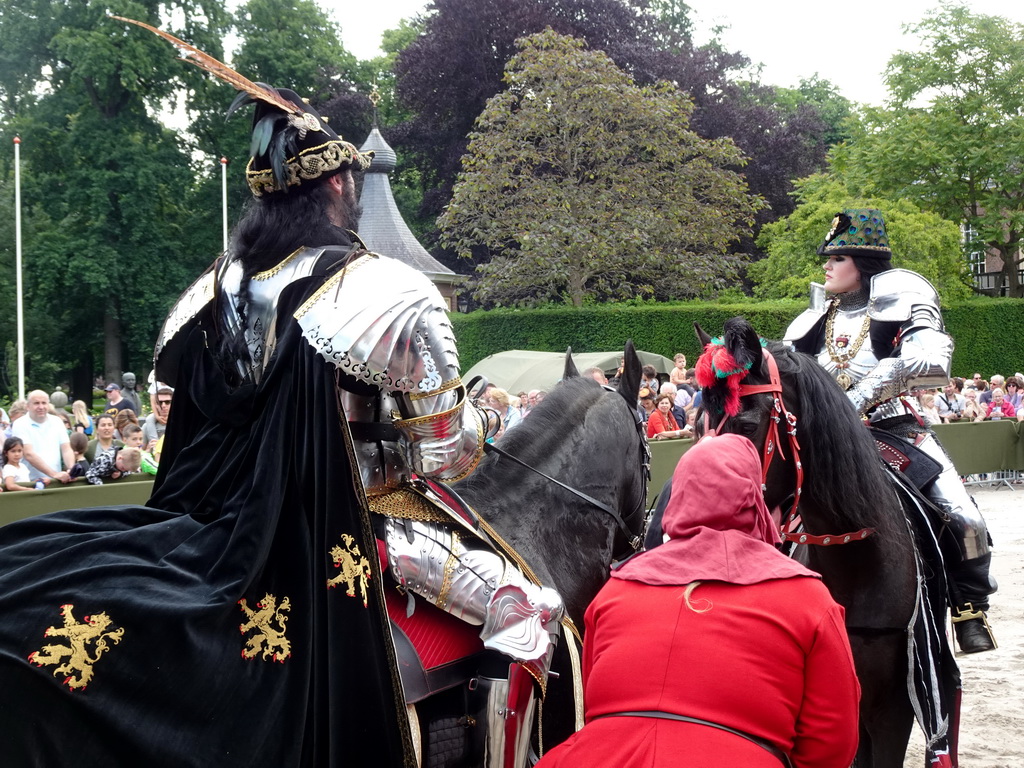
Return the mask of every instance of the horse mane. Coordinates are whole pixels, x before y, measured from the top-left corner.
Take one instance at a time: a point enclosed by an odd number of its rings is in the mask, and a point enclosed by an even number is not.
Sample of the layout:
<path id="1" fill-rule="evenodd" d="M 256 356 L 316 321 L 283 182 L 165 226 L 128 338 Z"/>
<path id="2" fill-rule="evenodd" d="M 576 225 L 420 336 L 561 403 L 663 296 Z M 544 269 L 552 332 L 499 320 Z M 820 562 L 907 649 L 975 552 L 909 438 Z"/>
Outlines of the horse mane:
<path id="1" fill-rule="evenodd" d="M 798 417 L 797 430 L 804 471 L 803 502 L 831 512 L 846 530 L 873 527 L 883 536 L 899 523 L 892 511 L 895 505 L 890 482 L 880 462 L 874 440 L 843 391 L 814 358 L 793 350 L 780 342 L 768 342 L 767 347 L 777 361 L 787 407 Z"/>

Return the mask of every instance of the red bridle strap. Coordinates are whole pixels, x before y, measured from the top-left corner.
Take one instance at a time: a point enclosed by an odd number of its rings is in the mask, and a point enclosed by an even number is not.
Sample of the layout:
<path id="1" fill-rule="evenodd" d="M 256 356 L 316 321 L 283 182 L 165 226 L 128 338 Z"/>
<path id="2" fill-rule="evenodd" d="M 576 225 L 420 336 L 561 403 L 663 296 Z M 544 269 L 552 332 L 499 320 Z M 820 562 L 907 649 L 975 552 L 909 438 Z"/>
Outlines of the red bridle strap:
<path id="1" fill-rule="evenodd" d="M 769 350 L 764 349 L 763 354 L 769 374 L 769 383 L 759 385 L 741 384 L 738 390 L 740 397 L 761 394 L 771 394 L 773 399 L 768 430 L 762 456 L 762 486 L 764 490 L 771 463 L 776 454 L 785 459 L 782 443 L 779 439 L 779 427 L 784 418 L 786 425 L 786 432 L 794 463 L 796 480 L 793 506 L 788 516 L 782 521 L 780 534 L 784 541 L 823 546 L 842 544 L 864 539 L 876 531 L 872 528 L 865 528 L 849 533 L 816 535 L 786 530 L 797 517 L 804 476 L 797 432 L 797 417 L 785 408 L 782 395 L 782 385 L 776 360 Z M 717 434 L 729 418 L 724 418 L 714 430 L 710 429 L 708 415 L 705 411 L 704 427 L 707 434 Z"/>
<path id="2" fill-rule="evenodd" d="M 825 546 L 844 544 L 854 541 L 862 540 L 874 533 L 876 529 L 868 527 L 855 532 L 843 534 L 831 534 L 815 535 L 797 532 L 782 532 L 781 535 L 784 541 L 802 544 Z"/>
<path id="3" fill-rule="evenodd" d="M 794 462 L 796 479 L 793 507 L 783 526 L 796 516 L 801 494 L 804 475 L 797 436 L 797 418 L 786 409 L 783 401 L 781 379 L 775 357 L 765 348 L 763 354 L 769 376 L 769 383 L 760 385 L 741 384 L 739 388 L 740 397 L 759 394 L 771 394 L 773 399 L 768 430 L 765 441 L 762 458 L 762 484 L 765 485 L 770 466 L 777 450 L 779 457 L 785 459 L 782 443 L 779 439 L 779 425 L 785 418 L 787 435 Z"/>

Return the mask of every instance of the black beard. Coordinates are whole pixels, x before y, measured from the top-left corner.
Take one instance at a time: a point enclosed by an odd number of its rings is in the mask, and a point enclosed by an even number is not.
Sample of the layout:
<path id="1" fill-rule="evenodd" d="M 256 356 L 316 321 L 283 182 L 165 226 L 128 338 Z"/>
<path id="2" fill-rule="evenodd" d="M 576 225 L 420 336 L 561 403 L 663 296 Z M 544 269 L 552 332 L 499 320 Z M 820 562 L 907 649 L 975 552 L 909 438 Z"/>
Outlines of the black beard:
<path id="1" fill-rule="evenodd" d="M 354 193 L 351 194 L 346 192 L 338 198 L 335 208 L 335 212 L 337 217 L 337 225 L 342 229 L 356 231 L 362 214 L 362 206 L 355 197 Z"/>

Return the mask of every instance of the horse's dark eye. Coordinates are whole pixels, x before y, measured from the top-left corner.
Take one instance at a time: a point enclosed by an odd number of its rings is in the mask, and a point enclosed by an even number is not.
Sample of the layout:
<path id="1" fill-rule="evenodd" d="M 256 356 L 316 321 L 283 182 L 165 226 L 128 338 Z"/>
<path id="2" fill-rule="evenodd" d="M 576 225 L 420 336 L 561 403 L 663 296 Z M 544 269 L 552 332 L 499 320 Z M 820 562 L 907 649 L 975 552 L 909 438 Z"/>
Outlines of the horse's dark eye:
<path id="1" fill-rule="evenodd" d="M 746 422 L 741 424 L 739 429 L 739 433 L 745 436 L 749 437 L 756 433 L 758 426 L 756 423 Z"/>

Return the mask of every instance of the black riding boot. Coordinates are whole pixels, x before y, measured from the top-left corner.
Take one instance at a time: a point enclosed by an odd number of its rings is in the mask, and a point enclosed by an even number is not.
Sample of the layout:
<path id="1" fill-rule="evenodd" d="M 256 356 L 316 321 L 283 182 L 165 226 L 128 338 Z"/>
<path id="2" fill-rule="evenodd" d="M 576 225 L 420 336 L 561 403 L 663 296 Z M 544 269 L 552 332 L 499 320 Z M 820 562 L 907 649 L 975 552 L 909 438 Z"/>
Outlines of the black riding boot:
<path id="1" fill-rule="evenodd" d="M 989 605 L 988 596 L 998 588 L 989 573 L 991 554 L 986 554 L 980 557 L 964 561 L 950 571 L 949 575 L 953 582 L 953 593 L 959 597 L 952 611 L 952 621 L 958 644 L 962 653 L 968 654 L 994 650 L 997 646 L 986 616 Z"/>

